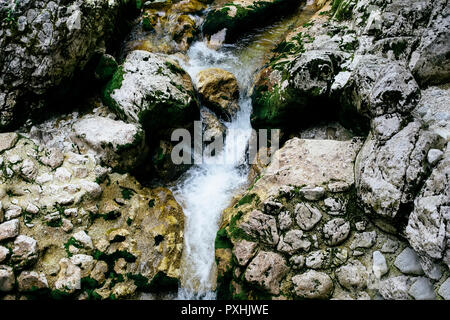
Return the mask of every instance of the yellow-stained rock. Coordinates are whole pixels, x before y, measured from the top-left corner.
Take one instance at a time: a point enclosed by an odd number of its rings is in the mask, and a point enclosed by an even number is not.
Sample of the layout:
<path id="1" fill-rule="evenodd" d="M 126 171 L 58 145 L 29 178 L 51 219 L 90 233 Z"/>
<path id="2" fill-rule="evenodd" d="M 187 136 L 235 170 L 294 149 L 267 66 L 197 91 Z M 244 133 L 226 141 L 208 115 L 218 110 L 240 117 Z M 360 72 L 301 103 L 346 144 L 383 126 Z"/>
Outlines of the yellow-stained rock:
<path id="1" fill-rule="evenodd" d="M 199 72 L 197 76 L 197 88 L 206 106 L 211 109 L 224 119 L 229 120 L 239 111 L 239 106 L 237 102 L 239 98 L 239 86 L 236 77 L 231 73 L 225 70 L 218 68 L 209 68 Z"/>

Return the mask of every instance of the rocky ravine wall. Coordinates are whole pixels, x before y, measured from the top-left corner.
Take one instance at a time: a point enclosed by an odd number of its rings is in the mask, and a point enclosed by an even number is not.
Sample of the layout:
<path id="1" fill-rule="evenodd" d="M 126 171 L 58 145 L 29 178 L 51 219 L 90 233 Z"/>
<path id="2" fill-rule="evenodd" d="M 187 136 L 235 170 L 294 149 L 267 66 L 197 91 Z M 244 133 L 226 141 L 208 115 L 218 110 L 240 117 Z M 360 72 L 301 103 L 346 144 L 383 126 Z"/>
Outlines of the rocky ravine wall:
<path id="1" fill-rule="evenodd" d="M 272 164 L 265 168 L 254 166 L 252 177 L 256 177 L 250 188 L 225 211 L 223 222 L 216 239 L 216 257 L 218 265 L 218 290 L 220 298 L 249 299 L 271 298 L 276 299 L 332 298 L 340 299 L 450 299 L 450 262 L 449 227 L 450 189 L 449 185 L 450 139 L 449 40 L 448 25 L 450 21 L 449 8 L 446 1 L 335 1 L 328 1 L 310 22 L 290 33 L 274 51 L 271 59 L 259 74 L 254 89 L 252 122 L 255 127 L 279 127 L 306 139 L 292 138 L 275 155 L 274 161 L 279 161 L 279 168 Z M 369 134 L 366 139 L 338 137 L 332 124 L 306 130 L 300 129 L 311 124 L 310 113 L 322 120 L 325 113 L 361 135 Z"/>
<path id="2" fill-rule="evenodd" d="M 178 290 L 184 237 L 184 213 L 170 191 L 162 187 L 144 187 L 129 173 L 139 171 L 141 182 L 149 169 L 152 176 L 172 181 L 189 166 L 174 166 L 170 158 L 172 145 L 168 139 L 172 128 L 188 127 L 201 116 L 192 80 L 174 58 L 167 55 L 167 47 L 151 48 L 148 41 L 158 43 L 161 34 L 175 34 L 169 51 L 186 50 L 195 32 L 173 21 L 186 20 L 198 29 L 199 20 L 190 19 L 205 8 L 206 4 L 193 0 L 164 3 L 146 3 L 132 33 L 134 40 L 125 41 L 122 52 L 113 56 L 105 48 L 115 21 L 120 27 L 124 22 L 125 2 L 135 10 L 137 4 L 133 1 L 76 1 L 61 3 L 57 1 L 9 1 L 2 5 L 0 40 L 3 44 L 0 65 L 5 70 L 0 77 L 0 93 L 1 131 L 10 126 L 20 126 L 19 116 L 31 116 L 36 101 L 30 92 L 43 99 L 42 110 L 47 111 L 47 93 L 80 71 L 94 57 L 99 58 L 93 76 L 104 86 L 91 96 L 83 96 L 77 109 L 61 114 L 42 113 L 43 122 L 29 121 L 15 132 L 0 133 L 0 298 L 5 299 L 46 298 L 95 299 L 137 299 L 170 294 Z M 213 113 L 202 109 L 205 125 L 211 132 L 224 131 L 225 127 Z M 24 101 L 30 113 L 21 113 L 18 103 Z M 237 83 L 232 75 L 226 75 L 233 84 L 238 94 Z M 163 17 L 154 15 L 162 9 L 168 14 Z M 7 54 L 17 49 L 21 55 Z M 206 81 L 211 81 L 209 73 L 205 71 Z M 3 91 L 7 97 L 1 101 Z M 44 34 L 47 29 L 54 32 Z"/>
<path id="3" fill-rule="evenodd" d="M 119 27 L 124 25 L 125 16 L 136 9 L 136 1 L 91 0 L 87 1 L 74 0 L 70 1 L 51 0 L 33 1 L 28 0 L 22 1 L 6 0 L 0 4 L 0 82 L 0 130 L 15 128 L 31 115 L 37 116 L 48 107 L 51 99 L 58 98 L 58 111 L 70 104 L 66 94 L 81 84 L 73 81 L 74 76 L 80 74 L 92 60 L 97 60 L 111 43 L 111 39 L 118 39 Z M 93 81 L 93 74 L 88 80 Z"/>
<path id="4" fill-rule="evenodd" d="M 168 189 L 162 188 L 149 189 L 143 187 L 132 177 L 127 174 L 110 173 L 110 169 L 100 165 L 94 156 L 55 149 L 48 149 L 23 136 L 13 133 L 0 134 L 0 197 L 0 291 L 4 299 L 47 297 L 89 299 L 137 298 L 144 292 L 160 293 L 177 289 L 180 272 L 180 262 L 183 246 L 184 216 L 181 208 Z"/>

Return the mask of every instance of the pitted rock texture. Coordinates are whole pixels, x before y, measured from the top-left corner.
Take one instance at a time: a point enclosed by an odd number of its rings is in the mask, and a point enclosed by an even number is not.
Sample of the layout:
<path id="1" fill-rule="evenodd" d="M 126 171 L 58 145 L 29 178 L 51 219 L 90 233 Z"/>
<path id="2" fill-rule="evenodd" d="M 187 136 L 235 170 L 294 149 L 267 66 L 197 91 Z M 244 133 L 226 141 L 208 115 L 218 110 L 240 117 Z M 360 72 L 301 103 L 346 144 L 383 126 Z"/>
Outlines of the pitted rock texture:
<path id="1" fill-rule="evenodd" d="M 86 116 L 74 123 L 71 140 L 77 145 L 81 152 L 89 152 L 95 155 L 105 164 L 110 167 L 125 170 L 130 170 L 140 164 L 148 152 L 145 141 L 145 135 L 142 129 L 138 125 L 124 123 L 123 121 L 114 120 L 109 118 L 97 116 Z"/>
<path id="2" fill-rule="evenodd" d="M 38 112 L 45 104 L 45 95 L 56 89 L 71 79 L 75 73 L 81 71 L 96 54 L 103 51 L 114 30 L 114 26 L 123 6 L 121 1 L 101 0 L 81 1 L 83 0 L 57 1 L 44 0 L 40 1 L 8 1 L 0 3 L 0 129 L 17 125 L 16 120 L 23 117 L 20 112 Z"/>
<path id="3" fill-rule="evenodd" d="M 0 188 L 1 210 L 6 209 L 5 221 L 0 221 L 0 291 L 10 293 L 15 297 L 53 297 L 64 296 L 81 299 L 93 299 L 134 298 L 145 292 L 163 292 L 167 290 L 176 290 L 180 272 L 180 265 L 183 248 L 184 216 L 181 208 L 169 190 L 161 187 L 151 189 L 142 187 L 136 180 L 127 174 L 110 173 L 100 163 L 100 159 L 91 154 L 84 155 L 58 149 L 62 156 L 55 156 L 28 138 L 19 135 L 13 146 L 1 152 Z M 34 175 L 32 179 L 24 175 L 24 163 L 32 163 Z M 14 267 L 15 275 L 6 265 Z M 159 287 L 161 282 L 170 285 Z"/>

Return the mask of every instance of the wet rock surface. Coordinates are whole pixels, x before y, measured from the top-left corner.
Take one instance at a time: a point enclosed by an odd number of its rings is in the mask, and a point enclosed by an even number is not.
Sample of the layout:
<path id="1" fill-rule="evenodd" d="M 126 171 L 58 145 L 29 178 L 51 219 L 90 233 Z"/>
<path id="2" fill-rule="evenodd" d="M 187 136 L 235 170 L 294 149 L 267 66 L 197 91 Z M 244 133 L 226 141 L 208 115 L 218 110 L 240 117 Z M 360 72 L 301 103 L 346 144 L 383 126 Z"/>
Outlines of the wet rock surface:
<path id="1" fill-rule="evenodd" d="M 227 71 L 217 68 L 210 68 L 199 72 L 197 78 L 197 88 L 206 106 L 217 113 L 225 120 L 230 121 L 236 114 L 239 109 L 238 101 L 239 97 L 239 89 L 237 81 L 234 75 Z"/>

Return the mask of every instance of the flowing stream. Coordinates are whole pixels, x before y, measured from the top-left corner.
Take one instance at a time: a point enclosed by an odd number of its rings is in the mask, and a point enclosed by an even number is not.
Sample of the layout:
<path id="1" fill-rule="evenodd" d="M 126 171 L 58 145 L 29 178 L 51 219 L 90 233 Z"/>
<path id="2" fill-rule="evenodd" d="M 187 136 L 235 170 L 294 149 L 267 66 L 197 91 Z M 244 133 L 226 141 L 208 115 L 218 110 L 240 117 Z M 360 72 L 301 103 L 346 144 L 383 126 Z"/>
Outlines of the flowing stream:
<path id="1" fill-rule="evenodd" d="M 250 115 L 252 107 L 249 92 L 255 71 L 262 66 L 266 56 L 283 37 L 290 28 L 300 25 L 308 21 L 314 12 L 312 8 L 305 7 L 295 14 L 266 28 L 257 31 L 231 46 L 226 46 L 217 51 L 210 49 L 201 41 L 197 41 L 192 45 L 187 54 L 189 58 L 188 62 L 180 61 L 195 82 L 197 73 L 201 70 L 213 67 L 221 68 L 231 72 L 236 76 L 240 89 L 240 98 L 239 103 L 241 110 L 231 122 L 225 124 L 229 130 L 225 140 L 223 151 L 212 158 L 204 158 L 203 163 L 192 167 L 180 179 L 173 189 L 174 195 L 183 208 L 186 219 L 185 224 L 185 242 L 181 273 L 181 287 L 178 293 L 178 299 L 215 299 L 215 272 L 214 241 L 218 229 L 222 211 L 229 205 L 232 198 L 247 182 L 248 166 L 245 162 L 245 153 L 251 133 Z"/>

